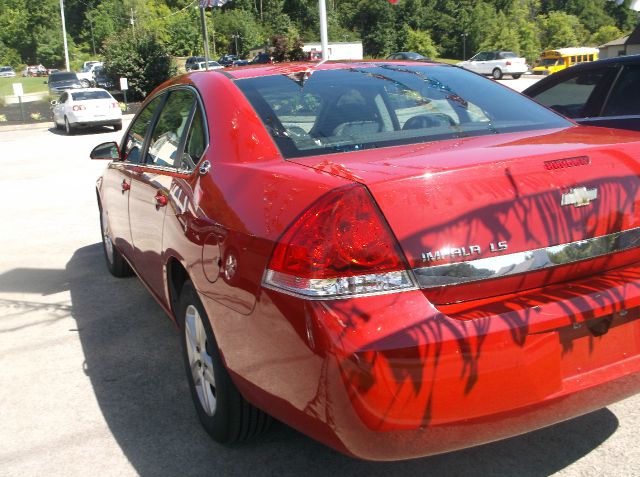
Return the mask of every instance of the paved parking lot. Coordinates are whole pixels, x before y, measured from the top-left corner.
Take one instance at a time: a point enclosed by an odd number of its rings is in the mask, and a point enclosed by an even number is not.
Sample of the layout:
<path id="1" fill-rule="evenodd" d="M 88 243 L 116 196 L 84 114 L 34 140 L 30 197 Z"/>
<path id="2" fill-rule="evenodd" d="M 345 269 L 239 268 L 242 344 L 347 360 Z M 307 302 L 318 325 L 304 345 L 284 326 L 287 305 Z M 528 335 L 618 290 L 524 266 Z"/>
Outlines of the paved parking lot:
<path id="1" fill-rule="evenodd" d="M 225 447 L 212 443 L 201 429 L 191 403 L 180 359 L 178 333 L 136 278 L 119 280 L 110 276 L 103 264 L 94 183 L 105 163 L 87 160 L 89 151 L 97 143 L 119 137 L 120 133 L 101 131 L 67 137 L 48 129 L 24 129 L 17 131 L 0 131 L 2 172 L 0 184 L 0 476 L 82 476 L 327 475 L 385 476 L 426 475 L 489 475 L 521 476 L 566 475 L 640 475 L 640 451 L 638 443 L 640 397 L 635 397 L 580 418 L 516 438 L 442 456 L 395 463 L 365 463 L 341 455 L 283 425 L 276 424 L 268 435 L 247 445 Z M 521 81 L 505 80 L 512 87 Z"/>

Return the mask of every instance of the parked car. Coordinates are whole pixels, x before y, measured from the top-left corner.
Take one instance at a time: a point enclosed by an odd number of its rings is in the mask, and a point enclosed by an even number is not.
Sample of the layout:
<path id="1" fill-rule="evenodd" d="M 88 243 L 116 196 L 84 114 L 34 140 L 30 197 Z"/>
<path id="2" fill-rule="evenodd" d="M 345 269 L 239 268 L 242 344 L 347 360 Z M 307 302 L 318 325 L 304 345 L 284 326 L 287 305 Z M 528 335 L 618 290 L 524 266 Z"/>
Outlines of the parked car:
<path id="1" fill-rule="evenodd" d="M 237 59 L 239 60 L 234 60 L 230 66 L 236 67 L 241 66 L 246 66 L 250 64 L 250 62 L 249 60 L 241 59 Z"/>
<path id="2" fill-rule="evenodd" d="M 0 69 L 0 77 L 15 77 L 16 75 L 15 70 L 10 66 L 1 66 Z"/>
<path id="3" fill-rule="evenodd" d="M 115 131 L 122 129 L 122 114 L 119 104 L 108 91 L 100 88 L 92 88 L 63 92 L 58 101 L 52 101 L 53 109 L 53 122 L 57 129 L 64 128 L 67 135 L 73 135 L 77 129 L 101 126 L 112 126 Z"/>
<path id="4" fill-rule="evenodd" d="M 102 62 L 90 62 L 92 63 L 84 67 L 83 67 L 81 71 L 76 73 L 76 74 L 82 85 L 85 88 L 95 85 L 95 73 L 96 69 L 104 67 Z"/>
<path id="5" fill-rule="evenodd" d="M 185 68 L 187 72 L 192 70 L 194 66 L 195 65 L 206 60 L 204 56 L 191 56 L 189 57 L 188 57 L 185 63 Z"/>
<path id="6" fill-rule="evenodd" d="M 218 59 L 218 63 L 224 66 L 224 67 L 228 67 L 232 65 L 234 61 L 240 60 L 239 59 L 238 55 L 228 54 L 222 56 Z"/>
<path id="7" fill-rule="evenodd" d="M 527 88 L 523 93 L 544 105 L 582 124 L 640 131 L 640 59 L 640 55 L 634 55 L 578 64 L 547 77 Z"/>
<path id="8" fill-rule="evenodd" d="M 254 58 L 249 62 L 252 64 L 269 64 L 273 63 L 273 59 L 271 55 L 269 53 L 265 52 L 261 52 L 254 56 Z"/>
<path id="9" fill-rule="evenodd" d="M 527 72 L 529 68 L 524 57 L 518 57 L 515 53 L 508 51 L 484 51 L 478 53 L 469 60 L 457 63 L 457 66 L 484 75 L 490 75 L 494 80 L 499 80 L 505 75 L 510 75 L 513 79 L 517 79 Z"/>
<path id="10" fill-rule="evenodd" d="M 24 77 L 37 77 L 46 76 L 47 74 L 47 69 L 42 65 L 30 65 L 25 68 L 22 73 L 23 78 Z"/>
<path id="11" fill-rule="evenodd" d="M 460 68 L 442 64 L 382 62 L 361 63 L 335 62 L 309 70 L 306 64 L 267 65 L 172 78 L 149 95 L 120 143 L 97 145 L 90 157 L 112 161 L 96 183 L 106 266 L 116 278 L 136 273 L 181 331 L 184 365 L 196 411 L 206 430 L 219 442 L 240 441 L 265 431 L 270 415 L 339 450 L 364 459 L 393 460 L 450 451 L 519 434 L 586 413 L 640 391 L 640 229 L 637 217 L 640 194 L 640 134 L 579 125 L 509 89 Z"/>
<path id="12" fill-rule="evenodd" d="M 83 88 L 83 85 L 77 77 L 76 73 L 63 71 L 65 72 L 58 72 L 51 74 L 46 82 L 48 85 L 49 93 L 56 96 L 64 91 L 68 89 L 76 89 Z"/>
<path id="13" fill-rule="evenodd" d="M 116 79 L 108 75 L 103 67 L 99 67 L 94 70 L 94 82 L 96 87 L 104 89 L 108 91 L 113 91 L 118 89 L 117 86 L 118 83 Z"/>
<path id="14" fill-rule="evenodd" d="M 430 59 L 418 53 L 414 52 L 396 52 L 389 55 L 386 59 L 395 60 L 402 60 L 423 61 L 430 61 Z"/>
<path id="15" fill-rule="evenodd" d="M 191 71 L 206 70 L 205 66 L 206 62 L 202 61 L 204 62 L 199 62 L 192 66 Z M 225 68 L 217 62 L 215 61 L 209 61 L 208 65 L 209 69 L 210 70 L 221 69 Z"/>
<path id="16" fill-rule="evenodd" d="M 102 62 L 98 60 L 89 60 L 84 62 L 82 68 L 87 68 L 93 65 L 98 64 L 102 65 L 103 62 Z"/>

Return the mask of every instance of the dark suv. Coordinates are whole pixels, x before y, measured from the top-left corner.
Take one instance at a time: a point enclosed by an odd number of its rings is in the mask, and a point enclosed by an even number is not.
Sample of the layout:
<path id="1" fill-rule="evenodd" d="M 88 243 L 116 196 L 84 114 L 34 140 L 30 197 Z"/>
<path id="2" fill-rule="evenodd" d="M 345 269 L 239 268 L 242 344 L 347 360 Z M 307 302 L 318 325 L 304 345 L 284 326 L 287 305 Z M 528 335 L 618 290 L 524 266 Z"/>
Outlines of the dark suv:
<path id="1" fill-rule="evenodd" d="M 195 65 L 206 60 L 203 56 L 191 56 L 189 57 L 188 57 L 185 63 L 185 67 L 186 71 L 191 71 Z"/>
<path id="2" fill-rule="evenodd" d="M 48 79 L 45 83 L 48 83 L 49 93 L 53 95 L 57 95 L 68 89 L 76 89 L 83 88 L 82 84 L 75 73 L 63 71 L 64 72 L 56 72 L 50 75 Z"/>

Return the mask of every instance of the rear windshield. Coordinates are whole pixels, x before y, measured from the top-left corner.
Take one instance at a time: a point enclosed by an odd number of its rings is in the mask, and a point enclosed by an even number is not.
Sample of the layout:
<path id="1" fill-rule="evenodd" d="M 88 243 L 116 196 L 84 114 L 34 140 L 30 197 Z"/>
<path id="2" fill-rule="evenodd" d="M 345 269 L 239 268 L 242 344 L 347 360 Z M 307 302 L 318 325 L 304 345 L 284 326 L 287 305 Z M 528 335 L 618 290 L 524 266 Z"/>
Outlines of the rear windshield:
<path id="1" fill-rule="evenodd" d="M 92 100 L 99 99 L 112 99 L 111 95 L 105 91 L 83 91 L 81 92 L 72 92 L 71 94 L 74 101 Z"/>
<path id="2" fill-rule="evenodd" d="M 71 72 L 64 72 L 60 73 L 56 73 L 50 76 L 50 82 L 55 82 L 71 80 L 77 80 L 77 77 L 75 73 Z"/>
<path id="3" fill-rule="evenodd" d="M 237 85 L 254 107 L 285 158 L 291 158 L 408 144 L 423 143 L 447 139 L 572 126 L 570 122 L 532 101 L 499 84 L 459 68 L 442 65 L 406 66 L 388 64 L 327 71 L 317 71 L 310 75 L 278 75 L 236 80 Z"/>

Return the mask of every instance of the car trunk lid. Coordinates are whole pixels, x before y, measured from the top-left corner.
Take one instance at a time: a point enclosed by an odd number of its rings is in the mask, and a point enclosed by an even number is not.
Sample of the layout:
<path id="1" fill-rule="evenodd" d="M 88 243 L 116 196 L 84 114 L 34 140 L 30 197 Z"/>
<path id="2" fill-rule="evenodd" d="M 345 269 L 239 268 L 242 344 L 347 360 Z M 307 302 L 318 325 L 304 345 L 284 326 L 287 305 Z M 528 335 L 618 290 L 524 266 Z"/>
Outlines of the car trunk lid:
<path id="1" fill-rule="evenodd" d="M 296 159 L 298 163 L 360 182 L 366 185 L 391 226 L 420 285 L 434 303 L 451 303 L 493 296 L 570 280 L 639 260 L 640 232 L 640 141 L 639 134 L 599 128 L 573 127 L 568 129 L 508 134 L 399 147 Z"/>

